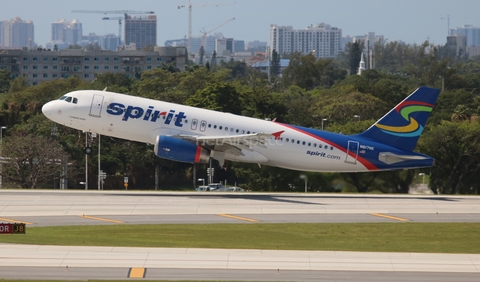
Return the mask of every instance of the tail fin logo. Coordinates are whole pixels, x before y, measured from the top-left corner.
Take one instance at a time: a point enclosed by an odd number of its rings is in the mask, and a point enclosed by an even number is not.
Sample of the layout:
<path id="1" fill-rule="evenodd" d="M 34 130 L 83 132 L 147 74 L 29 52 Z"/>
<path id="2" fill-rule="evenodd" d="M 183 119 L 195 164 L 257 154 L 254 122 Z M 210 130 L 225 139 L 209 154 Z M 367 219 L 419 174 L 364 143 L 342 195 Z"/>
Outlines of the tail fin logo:
<path id="1" fill-rule="evenodd" d="M 400 104 L 394 109 L 409 123 L 407 125 L 399 126 L 395 126 L 379 124 L 377 123 L 375 126 L 381 129 L 385 133 L 396 136 L 403 137 L 418 137 L 423 131 L 424 127 L 418 123 L 419 122 L 409 115 L 413 113 L 420 112 L 431 112 L 433 108 L 433 105 L 428 103 L 416 101 L 407 101 Z"/>

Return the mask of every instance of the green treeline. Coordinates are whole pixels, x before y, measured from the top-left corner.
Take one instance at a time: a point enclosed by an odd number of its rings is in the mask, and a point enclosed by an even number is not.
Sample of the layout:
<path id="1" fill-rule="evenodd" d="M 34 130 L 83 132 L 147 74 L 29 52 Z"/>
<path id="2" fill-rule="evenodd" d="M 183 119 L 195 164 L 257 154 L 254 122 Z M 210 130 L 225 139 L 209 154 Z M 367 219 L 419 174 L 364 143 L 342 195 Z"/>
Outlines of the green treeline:
<path id="1" fill-rule="evenodd" d="M 478 117 L 480 113 L 480 57 L 467 58 L 463 52 L 449 46 L 434 46 L 426 42 L 421 45 L 407 45 L 392 42 L 374 46 L 374 69 L 367 70 L 360 76 L 355 74 L 359 59 L 358 51 L 363 49 L 363 44 L 348 44 L 344 54 L 335 59 L 316 59 L 313 54 L 303 55 L 297 53 L 280 55 L 274 52 L 269 74 L 263 73 L 237 61 L 211 63 L 206 61 L 205 66 L 189 64 L 183 73 L 170 64 L 166 64 L 161 68 L 143 72 L 136 78 L 129 78 L 120 73 L 98 74 L 93 83 L 74 78 L 53 80 L 29 87 L 22 76 L 12 80 L 9 71 L 0 70 L 0 125 L 6 127 L 2 132 L 2 187 L 45 188 L 59 188 L 60 178 L 66 178 L 69 188 L 84 188 L 80 182 L 85 181 L 85 133 L 55 124 L 44 117 L 41 111 L 43 104 L 73 90 L 92 89 L 111 91 L 264 119 L 275 119 L 280 122 L 312 127 L 345 134 L 359 133 L 367 128 L 420 85 L 443 89 L 416 150 L 434 157 L 437 164 L 430 169 L 367 173 L 307 173 L 251 164 L 227 162 L 227 169 L 215 172 L 216 181 L 227 179 L 228 184 L 234 184 L 253 191 L 304 191 L 304 180 L 300 178 L 300 174 L 307 174 L 309 191 L 331 192 L 335 191 L 354 192 L 407 193 L 410 186 L 424 181 L 418 175 L 424 173 L 431 189 L 436 193 L 449 194 L 476 194 L 480 192 L 480 125 Z M 108 175 L 103 189 L 123 189 L 123 176 L 129 176 L 129 189 L 193 189 L 195 184 L 193 165 L 173 162 L 155 157 L 151 145 L 101 136 L 101 168 Z M 93 143 L 93 152 L 88 159 L 89 187 L 97 189 L 97 139 Z M 206 178 L 206 165 L 196 165 L 196 178 Z M 280 56 L 290 59 L 288 67 L 281 71 L 279 63 Z M 60 162 L 68 163 L 68 170 L 61 170 Z"/>

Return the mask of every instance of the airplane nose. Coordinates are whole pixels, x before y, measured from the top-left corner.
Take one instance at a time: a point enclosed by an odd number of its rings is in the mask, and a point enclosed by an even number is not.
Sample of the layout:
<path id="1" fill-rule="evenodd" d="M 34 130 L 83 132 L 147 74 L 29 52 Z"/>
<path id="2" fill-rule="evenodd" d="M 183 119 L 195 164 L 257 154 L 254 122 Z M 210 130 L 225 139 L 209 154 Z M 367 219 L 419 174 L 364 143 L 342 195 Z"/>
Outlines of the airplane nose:
<path id="1" fill-rule="evenodd" d="M 54 100 L 43 105 L 42 110 L 42 112 L 47 118 L 52 119 L 53 116 L 56 110 L 55 109 L 54 104 Z"/>

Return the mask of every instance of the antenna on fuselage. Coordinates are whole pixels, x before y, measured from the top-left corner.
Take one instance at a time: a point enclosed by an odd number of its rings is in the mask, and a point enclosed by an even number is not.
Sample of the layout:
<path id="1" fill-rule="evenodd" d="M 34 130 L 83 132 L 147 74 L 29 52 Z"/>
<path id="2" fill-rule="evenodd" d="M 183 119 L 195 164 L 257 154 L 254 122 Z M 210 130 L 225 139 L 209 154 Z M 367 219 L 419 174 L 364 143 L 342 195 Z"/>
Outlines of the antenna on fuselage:
<path id="1" fill-rule="evenodd" d="M 106 87 L 101 91 L 106 91 L 108 87 Z"/>

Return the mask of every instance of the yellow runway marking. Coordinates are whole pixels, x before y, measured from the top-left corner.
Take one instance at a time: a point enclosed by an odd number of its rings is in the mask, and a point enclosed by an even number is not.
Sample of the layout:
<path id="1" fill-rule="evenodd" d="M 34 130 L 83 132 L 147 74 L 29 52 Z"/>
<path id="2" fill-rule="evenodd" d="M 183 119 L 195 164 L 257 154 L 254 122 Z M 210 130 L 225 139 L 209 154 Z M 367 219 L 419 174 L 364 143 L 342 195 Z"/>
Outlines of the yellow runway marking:
<path id="1" fill-rule="evenodd" d="M 386 218 L 400 221 L 409 221 L 408 219 L 392 216 L 382 214 L 374 213 L 370 215 Z"/>
<path id="2" fill-rule="evenodd" d="M 221 216 L 234 219 L 242 220 L 252 222 L 259 222 L 259 220 L 248 218 L 231 215 L 225 214 L 218 214 L 216 215 Z"/>
<path id="3" fill-rule="evenodd" d="M 90 219 L 96 220 L 109 222 L 116 223 L 124 223 L 123 221 L 117 220 L 108 219 L 104 218 L 96 217 L 85 215 L 77 215 L 80 217 Z"/>
<path id="4" fill-rule="evenodd" d="M 4 218 L 0 218 L 0 221 L 3 221 L 15 223 L 33 224 L 35 223 L 28 222 L 17 220 Z"/>
<path id="5" fill-rule="evenodd" d="M 146 268 L 130 268 L 128 276 L 128 278 L 145 278 L 146 270 Z"/>

